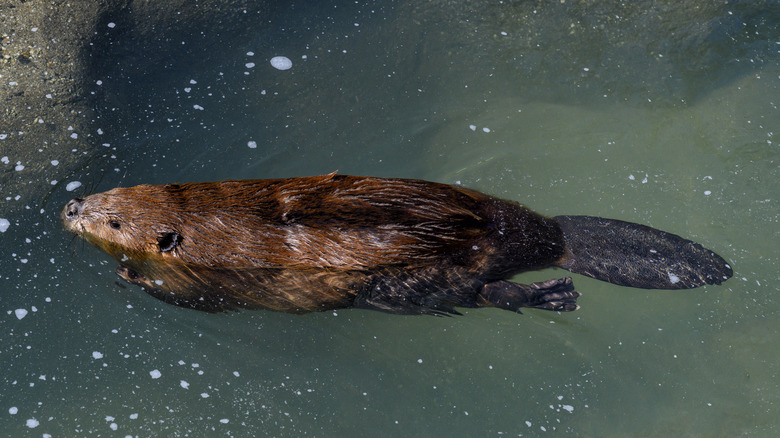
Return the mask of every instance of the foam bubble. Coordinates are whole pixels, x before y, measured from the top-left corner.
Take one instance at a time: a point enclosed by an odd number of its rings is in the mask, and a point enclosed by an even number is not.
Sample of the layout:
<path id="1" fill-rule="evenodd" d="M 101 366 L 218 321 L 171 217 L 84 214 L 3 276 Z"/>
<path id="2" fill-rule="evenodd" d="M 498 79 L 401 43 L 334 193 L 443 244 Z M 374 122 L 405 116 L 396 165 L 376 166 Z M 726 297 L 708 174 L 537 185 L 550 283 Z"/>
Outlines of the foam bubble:
<path id="1" fill-rule="evenodd" d="M 292 61 L 288 58 L 284 56 L 276 56 L 271 59 L 270 62 L 273 67 L 279 70 L 289 70 L 292 66 Z"/>

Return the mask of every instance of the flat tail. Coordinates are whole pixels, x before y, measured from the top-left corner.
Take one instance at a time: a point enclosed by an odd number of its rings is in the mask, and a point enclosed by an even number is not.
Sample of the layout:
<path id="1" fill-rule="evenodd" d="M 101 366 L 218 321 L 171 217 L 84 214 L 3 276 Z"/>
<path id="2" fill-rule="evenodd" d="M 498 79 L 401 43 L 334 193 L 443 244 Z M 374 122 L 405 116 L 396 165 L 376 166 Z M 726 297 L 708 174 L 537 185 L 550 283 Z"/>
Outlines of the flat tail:
<path id="1" fill-rule="evenodd" d="M 719 284 L 733 276 L 732 268 L 722 257 L 696 243 L 676 235 L 636 223 L 590 216 L 556 216 L 564 235 L 566 250 L 565 255 L 555 265 L 573 272 L 618 285 L 649 289 L 688 289 L 710 284 Z"/>

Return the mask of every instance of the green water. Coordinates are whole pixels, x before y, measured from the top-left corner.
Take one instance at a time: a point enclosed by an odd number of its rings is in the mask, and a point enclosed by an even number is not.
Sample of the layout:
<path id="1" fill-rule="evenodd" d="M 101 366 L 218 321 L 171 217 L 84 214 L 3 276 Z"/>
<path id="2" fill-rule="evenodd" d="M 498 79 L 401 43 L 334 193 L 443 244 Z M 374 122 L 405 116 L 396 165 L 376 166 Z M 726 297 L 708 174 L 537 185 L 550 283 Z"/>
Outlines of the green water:
<path id="1" fill-rule="evenodd" d="M 778 274 L 780 150 L 774 131 L 780 129 L 780 10 L 768 3 L 654 2 L 622 7 L 610 2 L 467 2 L 300 3 L 263 18 L 240 38 L 204 44 L 176 57 L 163 69 L 136 63 L 95 70 L 107 99 L 94 126 L 105 132 L 82 173 L 56 176 L 64 182 L 2 235 L 4 251 L 0 259 L 1 357 L 0 428 L 12 436 L 649 436 L 777 436 L 780 425 Z M 644 223 L 694 239 L 729 259 L 736 275 L 723 285 L 677 292 L 632 290 L 573 275 L 582 309 L 566 314 L 530 310 L 521 315 L 499 310 L 463 310 L 464 316 L 448 318 L 399 316 L 351 309 L 299 316 L 260 311 L 213 315 L 168 306 L 114 277 L 115 263 L 93 248 L 76 243 L 60 229 L 58 210 L 73 195 L 63 183 L 80 180 L 91 192 L 142 183 L 311 175 L 336 171 L 347 174 L 410 177 L 460 184 L 523 203 L 544 214 L 590 214 Z M 568 274 L 547 270 L 518 276 L 524 283 Z M 291 70 L 275 70 L 268 61 L 279 54 L 292 59 Z"/>

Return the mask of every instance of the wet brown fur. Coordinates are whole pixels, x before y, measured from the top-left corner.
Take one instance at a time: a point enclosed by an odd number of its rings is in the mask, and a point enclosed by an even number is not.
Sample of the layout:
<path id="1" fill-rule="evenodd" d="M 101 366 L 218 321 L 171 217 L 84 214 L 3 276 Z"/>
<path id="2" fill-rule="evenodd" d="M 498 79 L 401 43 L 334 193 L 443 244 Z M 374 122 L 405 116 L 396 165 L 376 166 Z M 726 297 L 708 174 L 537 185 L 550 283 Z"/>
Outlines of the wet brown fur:
<path id="1" fill-rule="evenodd" d="M 355 306 L 405 313 L 453 312 L 455 306 L 479 306 L 478 292 L 486 283 L 508 277 L 520 271 L 549 266 L 564 254 L 562 232 L 555 222 L 513 202 L 499 200 L 468 189 L 425 181 L 332 175 L 271 180 L 228 181 L 119 188 L 86 197 L 78 221 L 63 220 L 67 228 L 120 261 L 119 275 L 169 303 L 206 310 L 217 310 L 241 307 L 303 312 Z"/>

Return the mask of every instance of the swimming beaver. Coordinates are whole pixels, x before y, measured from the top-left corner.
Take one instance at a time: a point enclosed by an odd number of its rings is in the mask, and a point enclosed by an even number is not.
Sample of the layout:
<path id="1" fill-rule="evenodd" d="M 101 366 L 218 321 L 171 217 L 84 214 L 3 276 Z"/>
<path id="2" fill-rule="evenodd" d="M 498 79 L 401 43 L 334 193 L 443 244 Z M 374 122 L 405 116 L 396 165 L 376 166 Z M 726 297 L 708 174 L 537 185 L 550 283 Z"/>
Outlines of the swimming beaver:
<path id="1" fill-rule="evenodd" d="M 554 266 L 617 284 L 641 288 L 680 289 L 720 283 L 733 275 L 730 266 L 717 254 L 678 236 L 638 224 L 587 216 L 544 217 L 517 203 L 499 199 L 466 188 L 418 180 L 333 175 L 280 179 L 137 186 L 116 189 L 69 201 L 60 215 L 65 227 L 121 262 L 116 274 L 158 298 L 175 305 L 209 311 L 244 308 L 256 308 L 298 313 L 349 307 L 366 308 L 406 314 L 457 313 L 456 307 L 496 307 L 516 311 L 523 307 L 562 311 L 577 310 L 577 296 L 570 277 L 525 285 L 505 280 L 520 272 Z"/>

